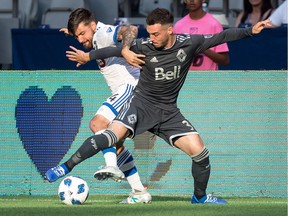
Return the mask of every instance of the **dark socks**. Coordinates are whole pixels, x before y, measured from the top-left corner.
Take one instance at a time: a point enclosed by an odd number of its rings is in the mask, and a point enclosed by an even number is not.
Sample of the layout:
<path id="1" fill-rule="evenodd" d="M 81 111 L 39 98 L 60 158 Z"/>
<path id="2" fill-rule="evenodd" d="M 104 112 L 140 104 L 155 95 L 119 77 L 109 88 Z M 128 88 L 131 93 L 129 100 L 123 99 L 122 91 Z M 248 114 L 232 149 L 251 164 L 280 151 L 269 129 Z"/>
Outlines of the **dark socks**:
<path id="1" fill-rule="evenodd" d="M 89 158 L 98 153 L 99 151 L 112 146 L 115 145 L 118 140 L 117 136 L 112 132 L 114 131 L 106 130 L 101 134 L 92 136 L 85 140 L 84 142 L 76 152 L 64 163 L 69 171 L 71 171 L 76 165 Z"/>
<path id="2" fill-rule="evenodd" d="M 206 156 L 205 158 L 200 161 L 193 161 L 192 166 L 192 175 L 194 179 L 194 193 L 197 199 L 199 199 L 206 195 L 206 190 L 208 183 L 210 175 L 210 167 L 209 156 Z"/>

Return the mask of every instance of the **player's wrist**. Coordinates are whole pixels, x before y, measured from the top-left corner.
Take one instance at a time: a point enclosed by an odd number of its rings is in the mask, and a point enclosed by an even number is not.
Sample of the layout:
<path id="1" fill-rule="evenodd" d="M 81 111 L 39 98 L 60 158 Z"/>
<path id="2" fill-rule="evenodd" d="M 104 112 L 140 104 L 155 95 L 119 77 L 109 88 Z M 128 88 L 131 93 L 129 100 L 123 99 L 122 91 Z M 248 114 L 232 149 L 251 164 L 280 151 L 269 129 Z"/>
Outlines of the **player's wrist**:
<path id="1" fill-rule="evenodd" d="M 90 55 L 90 53 L 84 53 L 84 58 L 86 62 L 89 62 L 91 60 Z"/>
<path id="2" fill-rule="evenodd" d="M 121 52 L 122 56 L 125 56 L 126 53 L 129 53 L 130 49 L 128 46 L 123 46 Z"/>

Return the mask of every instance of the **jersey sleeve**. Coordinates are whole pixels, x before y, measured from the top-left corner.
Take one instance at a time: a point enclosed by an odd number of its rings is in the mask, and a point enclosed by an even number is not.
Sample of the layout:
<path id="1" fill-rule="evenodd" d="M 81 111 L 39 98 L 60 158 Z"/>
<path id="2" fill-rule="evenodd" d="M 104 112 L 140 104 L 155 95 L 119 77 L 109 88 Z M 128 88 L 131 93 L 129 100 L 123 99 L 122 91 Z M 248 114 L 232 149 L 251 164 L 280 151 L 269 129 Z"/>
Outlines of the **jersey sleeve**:
<path id="1" fill-rule="evenodd" d="M 137 54 L 143 54 L 142 49 L 143 39 L 134 39 L 131 45 L 130 50 Z"/>
<path id="2" fill-rule="evenodd" d="M 220 44 L 214 47 L 214 51 L 218 53 L 224 52 L 228 52 L 229 50 L 227 43 L 223 43 L 221 44 Z M 215 33 L 219 33 L 223 31 L 223 28 L 221 24 L 217 21 L 216 23 L 215 21 Z"/>
<path id="3" fill-rule="evenodd" d="M 284 23 L 286 22 L 287 24 L 287 2 L 288 1 L 284 2 L 271 14 L 269 18 L 274 26 L 281 26 L 282 22 Z"/>
<path id="4" fill-rule="evenodd" d="M 101 28 L 97 31 L 96 32 L 93 38 L 93 43 L 97 45 L 97 47 L 95 48 L 99 49 L 110 46 L 114 46 L 118 44 L 119 43 L 117 40 L 117 34 L 120 27 L 120 26 L 105 25 L 105 26 Z"/>
<path id="5" fill-rule="evenodd" d="M 194 39 L 198 42 L 195 43 L 199 43 L 200 41 L 200 45 L 198 48 L 196 52 L 198 53 L 202 52 L 211 47 L 231 41 L 238 40 L 247 37 L 252 36 L 252 27 L 248 28 L 233 28 L 227 29 L 217 34 L 211 35 L 198 35 L 196 38 L 195 36 Z M 193 34 L 192 36 L 191 39 L 192 37 L 193 39 Z"/>
<path id="6" fill-rule="evenodd" d="M 119 47 L 108 47 L 95 50 L 91 50 L 89 53 L 90 60 L 103 59 L 111 57 L 121 57 L 121 54 L 122 46 L 117 46 Z"/>

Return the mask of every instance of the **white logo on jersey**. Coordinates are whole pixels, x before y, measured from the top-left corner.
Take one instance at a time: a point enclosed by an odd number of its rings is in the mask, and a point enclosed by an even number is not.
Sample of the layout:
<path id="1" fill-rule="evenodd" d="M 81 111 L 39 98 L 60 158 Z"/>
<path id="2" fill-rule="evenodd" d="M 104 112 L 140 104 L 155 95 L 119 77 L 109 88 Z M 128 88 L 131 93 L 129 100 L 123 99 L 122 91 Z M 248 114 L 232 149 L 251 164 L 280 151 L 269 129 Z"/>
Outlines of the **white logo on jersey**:
<path id="1" fill-rule="evenodd" d="M 207 34 L 209 35 L 204 35 L 204 38 L 212 38 L 213 36 L 213 34 Z"/>
<path id="2" fill-rule="evenodd" d="M 156 62 L 154 63 L 158 62 L 157 58 L 155 57 L 154 57 L 149 61 L 152 62 Z"/>
<path id="3" fill-rule="evenodd" d="M 137 121 L 137 116 L 134 114 L 132 114 L 127 117 L 129 123 L 132 124 L 136 123 Z"/>
<path id="4" fill-rule="evenodd" d="M 183 34 L 181 35 L 177 35 L 177 40 L 181 42 L 183 42 L 188 39 L 190 39 L 190 35 L 188 34 Z"/>
<path id="5" fill-rule="evenodd" d="M 156 68 L 155 69 L 155 80 L 170 80 L 174 79 L 179 78 L 180 70 L 181 70 L 181 66 L 179 64 L 178 66 L 174 66 L 174 71 L 169 71 L 165 72 L 163 68 L 160 67 Z"/>
<path id="6" fill-rule="evenodd" d="M 187 56 L 187 55 L 183 49 L 180 49 L 177 54 L 176 56 L 180 62 L 184 62 Z"/>

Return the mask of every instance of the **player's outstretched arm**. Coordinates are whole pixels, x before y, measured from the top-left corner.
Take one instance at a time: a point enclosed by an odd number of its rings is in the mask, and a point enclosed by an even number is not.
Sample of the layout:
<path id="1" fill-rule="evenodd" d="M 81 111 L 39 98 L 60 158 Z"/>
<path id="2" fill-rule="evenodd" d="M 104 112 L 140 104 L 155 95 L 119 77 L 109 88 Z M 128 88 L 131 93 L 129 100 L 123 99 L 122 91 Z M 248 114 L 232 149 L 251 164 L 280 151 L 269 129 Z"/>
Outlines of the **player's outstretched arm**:
<path id="1" fill-rule="evenodd" d="M 231 41 L 240 40 L 240 39 L 258 34 L 265 28 L 271 26 L 271 23 L 269 19 L 256 23 L 253 27 L 245 28 L 230 28 L 223 31 L 219 33 L 212 35 L 193 35 L 193 37 L 197 40 L 202 37 L 204 38 L 204 42 L 199 46 L 196 53 L 194 54 L 200 53 L 206 50 L 211 47 L 227 42 Z"/>
<path id="2" fill-rule="evenodd" d="M 261 21 L 255 24 L 252 28 L 252 34 L 257 34 L 261 32 L 264 28 L 267 28 L 272 27 L 272 24 L 270 19 L 265 19 L 267 20 Z"/>

